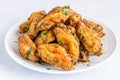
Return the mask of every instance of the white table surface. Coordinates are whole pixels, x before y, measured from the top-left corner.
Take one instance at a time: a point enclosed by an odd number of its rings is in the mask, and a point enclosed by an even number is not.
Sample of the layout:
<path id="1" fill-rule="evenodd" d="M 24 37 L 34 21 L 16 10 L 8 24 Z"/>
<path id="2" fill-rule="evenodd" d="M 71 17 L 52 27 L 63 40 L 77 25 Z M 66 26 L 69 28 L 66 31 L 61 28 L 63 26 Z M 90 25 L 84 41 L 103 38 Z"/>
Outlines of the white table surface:
<path id="1" fill-rule="evenodd" d="M 120 80 L 120 52 L 119 54 L 120 40 L 120 0 L 70 0 L 72 1 L 68 0 L 0 0 L 0 80 Z M 27 18 L 30 13 L 34 11 L 40 10 L 42 9 L 49 10 L 58 5 L 70 5 L 71 7 L 82 15 L 90 17 L 98 20 L 104 23 L 115 33 L 117 40 L 117 48 L 114 55 L 113 55 L 111 59 L 102 65 L 94 69 L 79 73 L 73 74 L 63 75 L 47 74 L 34 71 L 31 70 L 23 67 L 17 63 L 13 60 L 11 58 L 7 53 L 4 47 L 4 39 L 7 32 L 12 26 L 13 25 L 20 20 L 24 19 L 22 18 Z"/>

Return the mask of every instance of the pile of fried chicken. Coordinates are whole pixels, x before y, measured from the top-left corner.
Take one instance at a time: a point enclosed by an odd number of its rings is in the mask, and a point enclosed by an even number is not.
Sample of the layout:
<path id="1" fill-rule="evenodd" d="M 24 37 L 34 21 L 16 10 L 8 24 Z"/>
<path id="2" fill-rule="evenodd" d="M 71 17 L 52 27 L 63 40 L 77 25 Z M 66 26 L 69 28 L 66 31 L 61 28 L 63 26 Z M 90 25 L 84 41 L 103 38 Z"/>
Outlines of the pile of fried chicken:
<path id="1" fill-rule="evenodd" d="M 89 57 L 92 53 L 92 55 L 100 56 L 102 53 L 102 46 L 101 39 L 105 34 L 103 31 L 103 27 L 99 24 L 87 19 L 82 19 L 81 15 L 77 13 L 70 8 L 70 6 L 66 6 L 62 7 L 56 7 L 47 13 L 43 10 L 32 13 L 26 22 L 22 23 L 19 27 L 20 32 L 22 33 L 19 37 L 18 41 L 19 45 L 19 50 L 22 57 L 29 60 L 36 62 L 42 61 L 44 62 L 63 69 L 64 70 L 70 70 L 80 62 L 87 62 L 89 61 Z"/>

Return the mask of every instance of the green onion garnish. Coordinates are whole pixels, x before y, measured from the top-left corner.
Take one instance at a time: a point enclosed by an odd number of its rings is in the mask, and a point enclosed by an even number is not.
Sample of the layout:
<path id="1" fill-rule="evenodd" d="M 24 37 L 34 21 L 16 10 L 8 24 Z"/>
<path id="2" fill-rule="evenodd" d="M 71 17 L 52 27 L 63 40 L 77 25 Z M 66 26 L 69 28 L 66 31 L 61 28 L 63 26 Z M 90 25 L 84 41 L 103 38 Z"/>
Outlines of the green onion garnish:
<path id="1" fill-rule="evenodd" d="M 57 41 L 59 45 L 62 45 L 63 43 L 61 41 Z"/>
<path id="2" fill-rule="evenodd" d="M 81 44 L 79 40 L 78 43 L 79 47 Z"/>
<path id="3" fill-rule="evenodd" d="M 62 13 L 65 15 L 69 14 L 68 13 L 67 9 L 65 8 L 63 8 Z"/>
<path id="4" fill-rule="evenodd" d="M 71 6 L 68 5 L 64 6 L 64 8 L 69 9 L 70 7 Z"/>
<path id="5" fill-rule="evenodd" d="M 31 52 L 31 50 L 29 48 L 26 52 L 27 56 L 29 56 Z"/>
<path id="6" fill-rule="evenodd" d="M 29 26 L 26 26 L 24 32 L 27 32 L 29 30 Z"/>
<path id="7" fill-rule="evenodd" d="M 45 68 L 48 70 L 50 70 L 50 68 Z"/>

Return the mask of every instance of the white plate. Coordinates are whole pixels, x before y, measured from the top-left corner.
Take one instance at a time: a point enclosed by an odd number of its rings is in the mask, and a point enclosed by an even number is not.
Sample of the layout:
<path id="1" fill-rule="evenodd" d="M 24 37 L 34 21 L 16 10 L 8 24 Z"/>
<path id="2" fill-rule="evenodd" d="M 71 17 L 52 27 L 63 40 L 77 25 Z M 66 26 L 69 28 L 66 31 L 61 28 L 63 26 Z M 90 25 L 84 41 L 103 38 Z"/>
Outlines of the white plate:
<path id="1" fill-rule="evenodd" d="M 103 39 L 102 37 L 102 41 L 104 49 L 104 54 L 99 57 L 94 56 L 90 56 L 90 62 L 85 64 L 81 63 L 78 64 L 75 69 L 68 71 L 64 71 L 58 68 L 52 66 L 48 64 L 43 64 L 35 63 L 31 61 L 23 59 L 20 55 L 19 52 L 18 47 L 18 43 L 16 43 L 17 40 L 19 36 L 19 25 L 25 21 L 23 21 L 19 22 L 14 25 L 8 32 L 6 35 L 5 42 L 5 47 L 8 53 L 11 57 L 14 60 L 18 63 L 27 68 L 40 72 L 48 73 L 57 74 L 62 74 L 75 73 L 85 71 L 96 67 L 104 62 L 109 58 L 110 58 L 114 51 L 116 47 L 116 39 L 114 34 L 113 33 L 107 26 L 100 22 L 96 20 L 92 20 L 104 26 L 104 31 L 106 34 L 106 35 Z M 46 69 L 49 68 L 50 68 L 50 70 Z"/>

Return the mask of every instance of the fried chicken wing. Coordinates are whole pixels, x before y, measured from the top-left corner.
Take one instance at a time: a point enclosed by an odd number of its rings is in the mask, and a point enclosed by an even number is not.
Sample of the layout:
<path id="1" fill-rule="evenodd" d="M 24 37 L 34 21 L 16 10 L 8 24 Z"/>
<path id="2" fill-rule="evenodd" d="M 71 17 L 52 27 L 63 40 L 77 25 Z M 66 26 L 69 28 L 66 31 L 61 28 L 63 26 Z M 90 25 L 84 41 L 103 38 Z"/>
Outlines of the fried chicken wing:
<path id="1" fill-rule="evenodd" d="M 79 46 L 77 40 L 76 41 L 74 37 L 67 29 L 63 28 L 55 27 L 54 30 L 55 35 L 57 39 L 58 44 L 59 44 L 64 47 L 67 51 L 67 53 L 71 56 L 72 60 L 72 63 L 75 64 L 76 64 L 77 61 L 79 57 Z"/>
<path id="2" fill-rule="evenodd" d="M 76 30 L 75 27 L 73 27 L 69 25 L 68 24 L 67 28 L 69 32 L 71 32 L 74 37 L 78 42 L 80 55 L 79 56 L 79 60 L 83 62 L 88 62 L 89 58 L 88 50 L 87 52 L 86 50 L 80 41 L 76 34 Z"/>
<path id="3" fill-rule="evenodd" d="M 37 27 L 36 31 L 37 30 L 36 32 L 50 29 L 51 27 L 59 23 L 64 23 L 70 16 L 73 12 L 72 9 L 63 7 L 59 7 L 55 8 L 51 11 L 50 12 L 43 20 L 38 23 Z"/>
<path id="4" fill-rule="evenodd" d="M 51 42 L 55 40 L 55 37 L 52 30 L 48 30 L 50 31 L 42 31 L 36 39 L 35 42 L 37 45 L 40 45 L 44 43 L 49 44 L 47 43 Z"/>
<path id="5" fill-rule="evenodd" d="M 99 37 L 103 37 L 105 34 L 103 31 L 103 26 L 92 21 L 91 20 L 83 19 L 84 24 L 88 27 L 92 29 L 97 32 Z"/>
<path id="6" fill-rule="evenodd" d="M 36 12 L 31 15 L 31 18 L 33 15 L 33 18 L 32 23 L 31 23 L 28 31 L 27 34 L 33 39 L 37 36 L 36 29 L 36 27 L 39 21 L 41 21 L 46 15 L 45 11 L 38 11 L 40 12 Z M 30 18 L 30 20 L 31 20 L 31 19 Z"/>
<path id="7" fill-rule="evenodd" d="M 82 19 L 81 15 L 75 12 L 68 18 L 68 21 L 67 19 L 66 24 L 68 24 L 72 26 L 73 27 L 77 27 L 75 26 L 79 25 L 82 20 Z"/>
<path id="8" fill-rule="evenodd" d="M 71 70 L 72 69 L 71 60 L 71 59 L 64 48 L 61 46 L 57 44 L 42 44 L 38 46 L 39 57 L 44 61 L 47 63 L 48 63 L 54 66 L 59 67 L 65 70 Z"/>
<path id="9" fill-rule="evenodd" d="M 24 34 L 20 36 L 19 39 L 19 49 L 21 56 L 27 59 L 34 61 L 38 61 L 39 60 L 36 56 L 36 53 L 37 49 L 34 43 L 29 37 L 27 34 Z"/>
<path id="10" fill-rule="evenodd" d="M 102 47 L 100 38 L 96 32 L 91 29 L 87 27 L 86 26 L 84 23 L 80 23 L 82 24 L 78 26 L 77 27 L 76 31 L 77 29 L 77 35 L 78 37 L 81 41 L 88 52 L 93 53 L 98 56 L 102 54 L 101 53 Z"/>
<path id="11" fill-rule="evenodd" d="M 36 29 L 34 29 L 36 25 L 46 14 L 44 10 L 43 10 L 36 12 L 32 13 L 28 19 L 28 21 L 27 21 L 22 24 L 21 24 L 19 28 L 20 32 L 24 32 L 23 33 L 28 31 L 29 30 L 28 34 L 32 36 L 34 35 L 32 34 L 35 34 L 34 30 Z"/>

